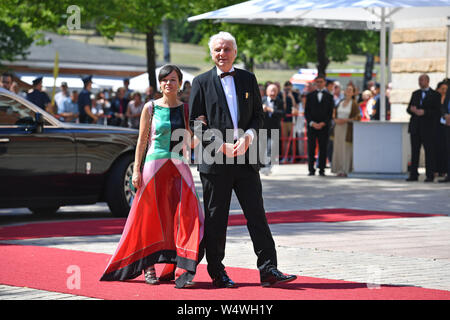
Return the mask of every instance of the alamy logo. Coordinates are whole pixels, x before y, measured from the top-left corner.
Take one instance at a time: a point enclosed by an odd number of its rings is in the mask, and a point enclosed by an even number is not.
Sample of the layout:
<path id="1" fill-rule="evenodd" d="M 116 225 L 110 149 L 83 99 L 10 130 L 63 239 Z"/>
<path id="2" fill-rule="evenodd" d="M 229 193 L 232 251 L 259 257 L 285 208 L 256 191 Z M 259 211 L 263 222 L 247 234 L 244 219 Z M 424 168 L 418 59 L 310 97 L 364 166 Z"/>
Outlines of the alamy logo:
<path id="1" fill-rule="evenodd" d="M 66 24 L 68 29 L 71 30 L 77 30 L 81 29 L 81 17 L 80 13 L 81 11 L 79 6 L 75 5 L 72 5 L 67 8 L 67 14 L 71 14 L 68 16 Z"/>
<path id="2" fill-rule="evenodd" d="M 256 132 L 253 142 L 249 145 L 247 153 L 233 157 L 224 157 L 223 153 L 218 151 L 220 146 L 224 143 L 229 143 L 234 144 L 234 135 L 235 133 L 233 129 L 226 129 L 224 135 L 220 130 L 214 129 L 209 129 L 202 131 L 199 126 L 194 130 L 194 134 L 201 142 L 194 150 L 194 163 L 210 165 L 215 164 L 240 164 L 265 165 L 278 163 L 279 145 L 279 130 L 275 129 L 269 130 L 265 129 L 261 129 Z M 173 132 L 171 139 L 174 141 L 179 141 L 180 137 L 190 136 L 185 134 L 185 129 L 178 129 Z M 182 141 L 173 147 L 172 152 L 177 153 L 183 150 L 183 145 L 186 141 Z M 244 132 L 239 128 L 239 136 L 243 136 Z"/>
<path id="3" fill-rule="evenodd" d="M 70 274 L 70 275 L 67 279 L 66 284 L 67 288 L 71 290 L 77 290 L 81 289 L 81 270 L 79 266 L 75 265 L 71 265 L 67 267 L 66 273 Z"/>

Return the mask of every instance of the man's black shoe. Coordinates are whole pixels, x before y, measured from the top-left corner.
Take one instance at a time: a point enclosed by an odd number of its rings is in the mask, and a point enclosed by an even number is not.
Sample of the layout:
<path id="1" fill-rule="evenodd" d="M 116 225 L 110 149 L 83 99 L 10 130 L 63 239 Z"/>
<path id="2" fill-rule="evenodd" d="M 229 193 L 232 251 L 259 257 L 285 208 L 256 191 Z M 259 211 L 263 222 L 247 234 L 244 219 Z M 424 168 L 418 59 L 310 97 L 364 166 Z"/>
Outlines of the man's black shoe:
<path id="1" fill-rule="evenodd" d="M 443 183 L 450 182 L 450 176 L 446 177 L 445 179 L 439 180 L 439 183 Z"/>
<path id="2" fill-rule="evenodd" d="M 434 180 L 434 178 L 432 177 L 428 177 L 423 181 L 426 182 L 433 182 Z"/>
<path id="3" fill-rule="evenodd" d="M 308 176 L 314 176 L 315 174 L 315 172 L 309 172 Z"/>
<path id="4" fill-rule="evenodd" d="M 325 176 L 325 172 L 321 171 L 319 173 L 320 176 Z"/>
<path id="5" fill-rule="evenodd" d="M 214 278 L 212 283 L 213 285 L 214 286 L 218 288 L 232 288 L 236 287 L 236 285 L 228 276 L 225 271 L 223 271 L 215 278 Z"/>
<path id="6" fill-rule="evenodd" d="M 275 285 L 281 283 L 286 283 L 294 280 L 298 277 L 294 275 L 285 275 L 279 271 L 280 270 L 274 268 L 267 272 L 261 275 L 260 280 L 261 278 L 261 284 L 263 287 L 267 287 Z"/>
<path id="7" fill-rule="evenodd" d="M 418 181 L 418 177 L 411 176 L 407 178 L 406 181 Z"/>

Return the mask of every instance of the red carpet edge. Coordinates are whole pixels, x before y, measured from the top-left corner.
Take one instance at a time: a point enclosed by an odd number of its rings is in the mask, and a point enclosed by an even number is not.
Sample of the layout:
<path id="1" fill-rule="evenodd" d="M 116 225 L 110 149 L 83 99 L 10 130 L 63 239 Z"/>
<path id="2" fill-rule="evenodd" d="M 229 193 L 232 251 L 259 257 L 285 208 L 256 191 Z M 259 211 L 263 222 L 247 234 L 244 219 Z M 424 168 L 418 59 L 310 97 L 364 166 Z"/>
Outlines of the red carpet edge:
<path id="1" fill-rule="evenodd" d="M 64 221 L 50 222 L 32 223 L 21 225 L 0 227 L 0 240 L 16 240 L 36 238 L 82 236 L 106 235 L 121 234 L 126 220 L 125 218 L 113 218 L 109 219 L 89 219 L 73 221 Z M 269 212 L 266 215 L 269 224 L 290 223 L 329 222 L 337 222 L 380 219 L 411 218 L 420 218 L 438 216 L 446 216 L 442 214 L 428 214 L 395 212 L 391 212 L 332 208 L 334 209 L 302 210 L 291 211 Z M 229 226 L 234 226 L 245 225 L 246 221 L 243 214 L 229 215 Z"/>
<path id="2" fill-rule="evenodd" d="M 0 244 L 0 254 L 2 261 L 0 268 L 0 284 L 31 288 L 110 300 L 450 300 L 450 291 L 428 289 L 416 287 L 383 285 L 374 288 L 363 283 L 305 277 L 301 276 L 295 281 L 270 288 L 262 288 L 259 284 L 259 274 L 257 270 L 238 268 L 227 268 L 228 275 L 239 285 L 236 289 L 217 289 L 213 288 L 204 264 L 200 264 L 195 279 L 197 286 L 191 289 L 174 289 L 174 283 L 169 283 L 152 286 L 145 284 L 143 277 L 124 282 L 102 282 L 98 281 L 111 255 L 45 247 Z M 157 272 L 161 271 L 157 264 Z"/>

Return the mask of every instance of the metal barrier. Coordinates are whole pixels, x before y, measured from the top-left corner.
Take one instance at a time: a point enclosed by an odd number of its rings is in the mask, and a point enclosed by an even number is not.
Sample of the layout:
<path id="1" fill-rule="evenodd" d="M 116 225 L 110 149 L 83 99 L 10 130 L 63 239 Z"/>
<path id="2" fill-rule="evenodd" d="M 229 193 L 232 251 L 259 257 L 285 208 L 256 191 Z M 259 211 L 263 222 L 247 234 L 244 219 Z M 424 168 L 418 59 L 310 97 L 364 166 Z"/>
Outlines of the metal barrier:
<path id="1" fill-rule="evenodd" d="M 283 126 L 284 120 L 281 121 L 281 135 L 280 139 L 281 143 L 281 154 L 284 161 L 279 164 L 288 163 L 295 163 L 297 159 L 298 160 L 306 160 L 306 162 L 308 158 L 307 145 L 307 131 L 306 121 L 303 116 L 295 116 L 292 114 L 286 114 L 285 117 L 292 117 L 292 129 L 290 134 L 288 137 L 284 137 Z M 304 124 L 302 132 L 304 137 L 297 137 L 297 121 L 304 121 Z M 301 141 L 303 141 L 303 154 L 297 154 L 297 144 Z M 288 162 L 287 159 L 291 160 Z M 291 152 L 289 154 L 290 148 Z"/>

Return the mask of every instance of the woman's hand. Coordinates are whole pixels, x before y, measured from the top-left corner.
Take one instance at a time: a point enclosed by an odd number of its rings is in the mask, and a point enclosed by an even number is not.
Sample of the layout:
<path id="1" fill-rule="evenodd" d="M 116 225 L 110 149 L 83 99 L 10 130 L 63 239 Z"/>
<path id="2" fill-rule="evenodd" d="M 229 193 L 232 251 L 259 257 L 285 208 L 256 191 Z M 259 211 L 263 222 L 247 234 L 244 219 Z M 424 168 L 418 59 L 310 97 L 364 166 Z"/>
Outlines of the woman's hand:
<path id="1" fill-rule="evenodd" d="M 199 121 L 200 121 L 205 125 L 207 125 L 206 118 L 204 115 L 201 115 L 194 120 Z"/>
<path id="2" fill-rule="evenodd" d="M 138 189 L 141 187 L 142 181 L 142 176 L 141 172 L 137 171 L 134 171 L 132 177 L 132 183 L 135 188 Z"/>
<path id="3" fill-rule="evenodd" d="M 192 137 L 191 139 L 191 143 L 190 147 L 193 149 L 201 142 L 198 138 L 197 136 L 193 135 L 191 131 L 189 129 L 190 136 Z M 201 121 L 203 125 L 207 125 L 206 117 L 204 115 L 200 115 L 194 120 L 197 121 Z"/>

